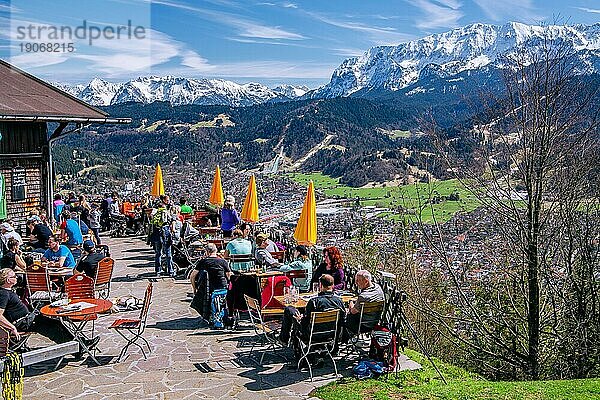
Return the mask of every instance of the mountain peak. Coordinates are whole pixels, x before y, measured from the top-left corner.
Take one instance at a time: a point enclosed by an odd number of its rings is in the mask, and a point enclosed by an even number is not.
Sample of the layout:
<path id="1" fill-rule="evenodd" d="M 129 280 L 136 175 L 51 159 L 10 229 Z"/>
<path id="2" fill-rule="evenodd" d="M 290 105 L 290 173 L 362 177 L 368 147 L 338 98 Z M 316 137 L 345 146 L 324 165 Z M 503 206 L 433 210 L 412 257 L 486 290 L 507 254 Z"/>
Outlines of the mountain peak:
<path id="1" fill-rule="evenodd" d="M 179 77 L 171 75 L 161 76 L 153 75 L 149 76 L 140 76 L 127 82 L 119 83 L 112 83 L 100 78 L 94 78 L 86 85 L 77 85 L 53 84 L 61 89 L 93 105 L 99 106 L 117 104 L 131 101 L 135 102 L 150 103 L 156 101 L 165 101 L 174 105 L 193 104 L 212 105 L 247 106 L 266 102 L 275 99 L 294 99 L 307 92 L 309 88 L 299 89 L 281 90 L 271 89 L 259 83 L 253 82 L 241 84 L 221 79 L 198 79 Z"/>
<path id="2" fill-rule="evenodd" d="M 362 56 L 345 59 L 333 73 L 329 83 L 306 95 L 311 98 L 327 98 L 351 95 L 359 91 L 386 90 L 396 91 L 416 83 L 419 79 L 432 73 L 448 77 L 467 71 L 490 66 L 498 67 L 497 62 L 504 55 L 513 51 L 520 45 L 535 46 L 539 43 L 537 39 L 546 35 L 553 39 L 561 39 L 572 46 L 575 51 L 597 51 L 600 47 L 600 27 L 593 25 L 550 25 L 546 26 L 530 25 L 517 22 L 509 22 L 501 26 L 488 24 L 475 23 L 393 46 L 375 46 L 366 51 Z"/>

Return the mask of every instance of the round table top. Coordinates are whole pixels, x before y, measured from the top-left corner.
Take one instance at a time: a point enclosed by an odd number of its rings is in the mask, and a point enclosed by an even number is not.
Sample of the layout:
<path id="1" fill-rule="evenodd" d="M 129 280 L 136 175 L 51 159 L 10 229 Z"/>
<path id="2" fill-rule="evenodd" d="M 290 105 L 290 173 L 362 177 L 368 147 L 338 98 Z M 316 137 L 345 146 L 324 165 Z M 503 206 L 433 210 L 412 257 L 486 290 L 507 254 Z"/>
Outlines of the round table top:
<path id="1" fill-rule="evenodd" d="M 64 311 L 63 307 L 59 306 L 55 306 L 47 305 L 41 308 L 40 311 L 43 315 L 51 317 L 81 317 L 89 315 L 98 313 L 102 313 L 107 311 L 114 305 L 111 301 L 103 299 L 81 299 L 68 303 L 71 304 L 82 302 L 94 304 L 94 307 L 84 308 L 84 309 L 68 312 Z"/>

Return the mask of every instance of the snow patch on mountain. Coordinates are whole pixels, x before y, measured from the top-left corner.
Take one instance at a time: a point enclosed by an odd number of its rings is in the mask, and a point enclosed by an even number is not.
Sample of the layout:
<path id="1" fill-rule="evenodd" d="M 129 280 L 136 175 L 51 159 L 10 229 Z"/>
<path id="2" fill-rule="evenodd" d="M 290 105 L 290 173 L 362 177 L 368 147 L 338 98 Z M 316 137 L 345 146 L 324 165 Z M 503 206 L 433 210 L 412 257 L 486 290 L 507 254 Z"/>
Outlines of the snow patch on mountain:
<path id="1" fill-rule="evenodd" d="M 377 46 L 369 49 L 362 56 L 345 59 L 333 73 L 329 83 L 309 93 L 304 97 L 313 98 L 329 98 L 350 95 L 359 91 L 372 90 L 385 90 L 396 91 L 414 84 L 422 78 L 435 74 L 440 77 L 448 77 L 469 70 L 475 70 L 490 66 L 498 67 L 500 57 L 513 51 L 520 45 L 536 46 L 543 37 L 548 37 L 553 40 L 561 40 L 569 44 L 588 65 L 588 69 L 598 71 L 597 66 L 600 55 L 600 24 L 563 26 L 556 25 L 540 26 L 511 22 L 501 26 L 477 23 L 443 33 L 431 35 L 395 46 Z"/>
<path id="2" fill-rule="evenodd" d="M 234 82 L 220 79 L 196 79 L 168 76 L 141 77 L 124 83 L 111 83 L 96 77 L 86 85 L 69 85 L 58 83 L 52 83 L 58 88 L 92 105 L 101 106 L 130 102 L 151 103 L 155 101 L 169 102 L 173 105 L 195 104 L 204 105 L 228 105 L 233 107 L 254 105 L 273 100 L 287 100 L 294 99 L 305 94 L 309 89 L 303 86 L 299 87 L 288 85 L 281 85 L 273 89 L 258 83 L 239 84 Z"/>

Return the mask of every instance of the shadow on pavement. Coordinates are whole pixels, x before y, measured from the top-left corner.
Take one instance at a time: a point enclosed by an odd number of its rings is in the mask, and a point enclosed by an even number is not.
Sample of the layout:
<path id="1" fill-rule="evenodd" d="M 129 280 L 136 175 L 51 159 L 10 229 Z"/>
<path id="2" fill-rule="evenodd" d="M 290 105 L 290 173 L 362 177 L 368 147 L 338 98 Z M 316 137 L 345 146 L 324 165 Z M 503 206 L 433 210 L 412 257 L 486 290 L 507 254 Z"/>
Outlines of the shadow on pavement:
<path id="1" fill-rule="evenodd" d="M 154 325 L 148 325 L 147 328 L 154 328 L 164 330 L 194 330 L 199 328 L 202 324 L 202 319 L 199 317 L 185 317 L 179 318 L 173 320 L 156 322 Z"/>

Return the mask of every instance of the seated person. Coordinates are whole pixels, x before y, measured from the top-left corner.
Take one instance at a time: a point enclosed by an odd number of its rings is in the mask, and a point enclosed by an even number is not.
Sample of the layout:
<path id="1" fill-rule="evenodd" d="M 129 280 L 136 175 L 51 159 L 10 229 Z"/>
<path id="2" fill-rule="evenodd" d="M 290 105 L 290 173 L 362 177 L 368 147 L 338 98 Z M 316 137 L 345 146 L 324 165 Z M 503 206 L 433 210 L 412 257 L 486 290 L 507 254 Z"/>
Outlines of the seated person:
<path id="1" fill-rule="evenodd" d="M 76 214 L 63 213 L 64 215 L 64 221 L 60 224 L 61 232 L 61 236 L 66 238 L 66 244 L 70 246 L 75 246 L 83 244 L 83 235 L 79 223 L 76 219 L 77 218 Z"/>
<path id="2" fill-rule="evenodd" d="M 264 239 L 267 243 L 266 250 L 270 252 L 275 252 L 279 251 L 279 249 L 275 243 L 270 239 L 268 234 L 266 233 L 258 233 L 256 236 L 257 238 L 260 237 Z"/>
<path id="3" fill-rule="evenodd" d="M 306 271 L 306 278 L 293 278 L 293 285 L 297 287 L 302 291 L 308 291 L 310 290 L 312 270 L 312 262 L 308 256 L 308 250 L 306 246 L 302 245 L 297 245 L 294 250 L 294 256 L 295 260 L 288 264 L 283 265 L 278 269 L 283 272 L 288 272 L 292 270 L 302 270 Z"/>
<path id="4" fill-rule="evenodd" d="M 95 279 L 98 267 L 98 263 L 106 256 L 100 252 L 96 251 L 96 248 L 94 242 L 90 240 L 86 240 L 83 244 L 83 249 L 85 254 L 79 261 L 75 269 L 74 273 L 83 273 L 91 278 Z"/>
<path id="5" fill-rule="evenodd" d="M 310 299 L 306 306 L 304 314 L 301 314 L 294 306 L 287 306 L 284 311 L 282 325 L 279 338 L 281 342 L 287 344 L 292 337 L 294 337 L 306 340 L 310 334 L 311 322 L 311 313 L 336 309 L 340 310 L 340 327 L 343 326 L 343 322 L 345 314 L 345 307 L 341 297 L 335 295 L 333 291 L 334 281 L 331 275 L 324 274 L 319 278 L 320 288 L 319 296 Z M 297 340 L 294 340 L 294 345 L 298 346 Z M 296 347 L 296 356 L 298 356 L 298 348 Z"/>
<path id="6" fill-rule="evenodd" d="M 356 303 L 350 300 L 349 307 L 349 312 L 347 316 L 346 325 L 347 330 L 353 334 L 358 334 L 361 305 L 365 303 L 385 301 L 385 297 L 382 288 L 377 283 L 373 282 L 372 276 L 370 272 L 366 270 L 360 270 L 356 273 L 355 280 L 356 284 L 359 289 L 359 295 Z M 379 321 L 380 315 L 363 315 L 361 331 L 366 332 L 370 331 Z"/>
<path id="7" fill-rule="evenodd" d="M 17 281 L 16 276 L 14 271 L 8 268 L 0 269 L 0 325 L 9 331 L 14 340 L 20 340 L 20 332 L 37 332 L 47 337 L 56 343 L 62 343 L 73 340 L 73 336 L 62 324 L 58 319 L 48 318 L 40 314 L 37 310 L 30 312 L 26 306 L 12 289 Z M 84 340 L 84 342 L 90 349 L 98 343 L 99 337 Z"/>
<path id="8" fill-rule="evenodd" d="M 227 258 L 231 255 L 252 255 L 252 244 L 250 241 L 243 238 L 243 232 L 239 229 L 235 229 L 233 232 L 234 239 L 230 241 L 227 245 L 225 249 L 225 257 Z M 244 272 L 249 270 L 254 267 L 254 262 L 230 262 L 231 270 L 239 272 L 240 271 Z"/>
<path id="9" fill-rule="evenodd" d="M 22 257 L 22 253 L 19 247 L 19 242 L 13 238 L 9 238 L 7 246 L 7 251 L 5 252 L 0 260 L 0 268 L 9 268 L 16 271 L 24 271 L 26 268 L 26 263 Z"/>
<path id="10" fill-rule="evenodd" d="M 314 283 L 318 282 L 319 278 L 322 274 L 328 274 L 334 277 L 335 286 L 334 290 L 344 290 L 346 286 L 345 283 L 345 276 L 343 266 L 343 262 L 341 254 L 338 248 L 334 246 L 326 247 L 323 251 L 324 262 L 319 265 L 314 272 L 312 278 L 312 282 Z"/>
<path id="11" fill-rule="evenodd" d="M 0 231 L 2 235 L 1 238 L 2 241 L 4 246 L 7 246 L 9 239 L 14 239 L 18 241 L 19 246 L 23 244 L 22 238 L 21 237 L 14 229 L 10 223 L 6 222 L 0 224 Z"/>
<path id="12" fill-rule="evenodd" d="M 68 247 L 64 245 L 61 245 L 59 239 L 57 235 L 51 235 L 48 242 L 49 247 L 44 253 L 42 257 L 42 261 L 50 261 L 49 267 L 65 268 L 69 268 L 73 269 L 76 265 L 73 255 Z"/>
<path id="13" fill-rule="evenodd" d="M 256 247 L 257 247 L 255 256 L 257 265 L 263 267 L 270 269 L 278 268 L 280 265 L 279 261 L 275 259 L 272 255 L 267 249 L 268 243 L 267 239 L 263 236 L 258 235 L 256 239 Z"/>
<path id="14" fill-rule="evenodd" d="M 229 278 L 231 278 L 231 272 L 228 262 L 217 255 L 217 247 L 212 243 L 208 243 L 205 247 L 207 257 L 199 261 L 190 276 L 190 282 L 195 295 L 198 288 L 196 279 L 200 271 L 206 271 L 208 275 L 211 304 L 211 310 L 210 323 L 213 328 L 224 328 L 224 321 L 227 317 L 226 306 L 226 298 Z"/>
<path id="15" fill-rule="evenodd" d="M 43 249 L 45 250 L 48 246 L 48 241 L 50 236 L 52 236 L 52 232 L 46 225 L 42 224 L 41 219 L 37 216 L 32 216 L 27 220 L 27 224 L 30 230 L 30 245 L 36 249 Z"/>

